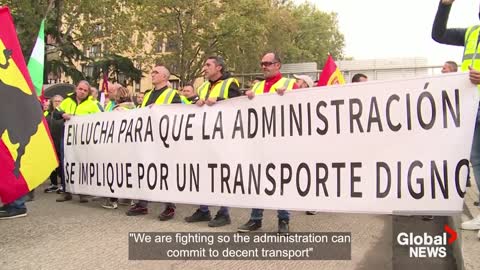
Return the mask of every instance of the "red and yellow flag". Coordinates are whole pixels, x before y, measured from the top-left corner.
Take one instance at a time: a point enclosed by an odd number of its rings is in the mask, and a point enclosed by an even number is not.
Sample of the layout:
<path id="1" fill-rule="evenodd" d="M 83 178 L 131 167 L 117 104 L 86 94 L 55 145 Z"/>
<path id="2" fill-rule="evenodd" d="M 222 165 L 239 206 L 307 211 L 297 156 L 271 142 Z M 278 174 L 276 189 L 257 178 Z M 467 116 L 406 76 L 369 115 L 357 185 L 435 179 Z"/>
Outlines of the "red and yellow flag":
<path id="1" fill-rule="evenodd" d="M 328 57 L 326 61 L 323 69 L 317 84 L 317 86 L 324 86 L 338 84 L 345 84 L 345 80 L 342 74 L 336 65 L 331 55 L 328 55 Z"/>
<path id="2" fill-rule="evenodd" d="M 58 165 L 58 161 L 52 141 L 42 112 L 41 105 L 37 97 L 23 57 L 11 15 L 8 7 L 0 7 L 0 142 L 0 199 L 5 204 L 13 201 L 36 187 L 46 180 L 50 174 Z"/>

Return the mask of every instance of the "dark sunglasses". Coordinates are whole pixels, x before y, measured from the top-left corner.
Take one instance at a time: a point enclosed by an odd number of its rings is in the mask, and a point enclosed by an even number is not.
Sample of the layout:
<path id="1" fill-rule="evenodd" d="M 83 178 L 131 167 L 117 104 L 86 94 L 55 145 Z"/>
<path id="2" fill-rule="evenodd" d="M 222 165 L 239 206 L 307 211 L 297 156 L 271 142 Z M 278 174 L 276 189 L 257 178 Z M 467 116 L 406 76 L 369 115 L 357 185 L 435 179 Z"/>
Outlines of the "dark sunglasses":
<path id="1" fill-rule="evenodd" d="M 272 65 L 276 63 L 279 63 L 277 62 L 262 62 L 261 61 L 260 66 L 264 67 L 263 66 L 267 67 Z"/>

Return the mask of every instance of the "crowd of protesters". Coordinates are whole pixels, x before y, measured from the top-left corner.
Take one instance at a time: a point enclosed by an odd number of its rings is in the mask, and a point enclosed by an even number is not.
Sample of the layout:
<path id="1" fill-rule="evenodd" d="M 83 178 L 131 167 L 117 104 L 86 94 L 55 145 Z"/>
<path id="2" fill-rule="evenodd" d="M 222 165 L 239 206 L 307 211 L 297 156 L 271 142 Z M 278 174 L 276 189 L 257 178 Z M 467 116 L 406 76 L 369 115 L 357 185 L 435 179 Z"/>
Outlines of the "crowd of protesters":
<path id="1" fill-rule="evenodd" d="M 228 71 L 225 61 L 219 56 L 211 56 L 206 59 L 203 67 L 204 83 L 195 88 L 193 83 L 185 83 L 181 89 L 173 89 L 169 81 L 170 73 L 167 67 L 162 65 L 154 66 L 151 71 L 153 89 L 140 93 L 135 96 L 124 86 L 118 83 L 108 83 L 108 89 L 105 93 L 105 104 L 100 104 L 99 97 L 101 93 L 86 81 L 80 81 L 76 86 L 74 92 L 64 97 L 56 95 L 43 104 L 44 114 L 48 124 L 57 154 L 62 164 L 64 156 L 63 147 L 63 136 L 64 122 L 69 120 L 72 116 L 131 109 L 155 105 L 171 104 L 175 103 L 200 106 L 207 105 L 211 106 L 226 99 L 234 98 L 244 95 L 251 99 L 258 95 L 275 92 L 282 96 L 285 92 L 300 88 L 308 88 L 316 86 L 316 82 L 308 75 L 295 75 L 291 78 L 284 77 L 280 71 L 282 63 L 279 55 L 274 52 L 268 52 L 261 58 L 260 65 L 264 75 L 255 77 L 248 89 L 240 89 L 240 84 Z M 213 218 L 207 205 L 201 205 L 192 215 L 185 218 L 185 222 L 208 222 L 209 227 L 221 227 L 231 223 L 230 215 L 228 207 L 221 207 Z M 126 212 L 127 216 L 148 215 L 148 201 L 132 201 L 119 198 L 103 198 L 101 206 L 107 209 L 117 209 L 119 204 L 131 206 Z M 57 193 L 61 196 L 55 200 L 60 203 L 74 199 L 66 187 L 61 165 L 50 174 L 50 184 L 43 192 L 48 193 Z M 252 209 L 249 220 L 238 228 L 239 232 L 255 231 L 262 227 L 263 209 Z M 286 210 L 278 210 L 278 233 L 289 233 L 290 213 Z M 162 222 L 174 218 L 176 210 L 175 204 L 166 202 L 164 209 L 158 217 Z M 442 73 L 455 72 L 457 67 L 455 62 L 447 61 L 442 69 Z M 352 76 L 352 83 L 364 82 L 369 79 L 365 74 L 359 73 Z M 88 203 L 88 196 L 79 195 L 79 202 Z M 314 211 L 307 211 L 306 215 L 316 215 Z M 26 216 L 26 211 L 20 211 L 22 216 Z M 16 217 L 14 212 L 10 218 Z M 425 220 L 433 217 L 424 217 Z"/>
<path id="2" fill-rule="evenodd" d="M 182 89 L 173 89 L 169 81 L 170 73 L 168 67 L 159 64 L 151 69 L 151 77 L 154 88 L 138 95 L 134 98 L 128 89 L 117 83 L 110 83 L 106 95 L 106 104 L 100 104 L 99 97 L 101 93 L 86 81 L 81 81 L 77 84 L 74 92 L 64 97 L 56 95 L 42 105 L 56 151 L 61 165 L 50 174 L 50 186 L 45 189 L 46 193 L 58 192 L 61 196 L 55 201 L 62 202 L 73 200 L 72 195 L 66 188 L 62 165 L 64 157 L 63 144 L 63 136 L 64 122 L 70 120 L 73 116 L 121 110 L 130 110 L 141 107 L 177 103 L 193 106 L 213 105 L 224 100 L 245 95 L 250 99 L 265 93 L 277 93 L 282 96 L 285 92 L 300 88 L 310 88 L 316 84 L 311 77 L 302 74 L 289 78 L 283 76 L 280 71 L 282 63 L 280 55 L 274 52 L 265 53 L 259 63 L 264 76 L 255 78 L 248 89 L 241 89 L 238 81 L 228 71 L 225 61 L 219 56 L 210 56 L 204 62 L 203 71 L 205 82 L 196 88 L 193 83 L 185 83 Z M 473 84 L 480 85 L 480 61 L 477 61 L 479 48 L 480 27 L 476 25 L 465 28 L 447 28 L 448 16 L 454 0 L 440 0 L 432 29 L 432 38 L 439 43 L 464 47 L 464 53 L 460 71 L 469 72 L 469 79 Z M 209 227 L 220 227 L 231 223 L 229 208 L 222 205 L 213 219 L 208 205 L 200 205 L 193 214 L 185 218 L 185 222 L 208 222 Z M 103 208 L 114 209 L 118 208 L 118 203 L 125 203 L 131 206 L 125 214 L 132 216 L 148 214 L 148 201 L 133 202 L 121 200 L 121 198 L 106 198 L 102 204 Z M 480 112 L 477 117 L 471 154 L 471 161 L 477 186 L 480 186 Z M 0 207 L 0 219 L 14 218 L 26 215 L 25 196 L 10 204 Z M 238 228 L 240 232 L 254 231 L 262 227 L 263 209 L 252 209 L 249 220 Z M 289 233 L 290 213 L 285 210 L 278 210 L 278 233 Z M 175 204 L 166 202 L 164 211 L 160 213 L 159 220 L 166 221 L 174 218 L 176 210 Z M 480 230 L 480 215 L 469 221 L 464 222 L 461 227 L 466 230 Z M 442 68 L 442 73 L 455 72 L 459 69 L 455 62 L 447 61 Z M 352 84 L 368 81 L 366 74 L 357 73 L 352 78 Z M 89 200 L 85 195 L 79 194 L 81 204 Z M 427 220 L 433 219 L 432 215 L 423 217 Z M 33 193 L 29 193 L 29 199 L 33 201 Z M 311 215 L 316 212 L 306 212 Z"/>
<path id="3" fill-rule="evenodd" d="M 306 75 L 295 75 L 295 79 L 286 78 L 280 73 L 281 59 L 277 53 L 269 52 L 264 55 L 260 63 L 263 73 L 263 77 L 256 77 L 249 89 L 241 89 L 238 80 L 231 75 L 223 58 L 219 56 L 212 56 L 205 59 L 203 69 L 204 83 L 195 88 L 193 83 L 185 83 L 181 89 L 173 89 L 169 81 L 170 77 L 170 71 L 166 66 L 160 65 L 154 66 L 151 71 L 153 89 L 138 94 L 134 97 L 126 87 L 118 83 L 109 83 L 105 96 L 105 103 L 101 104 L 99 98 L 102 93 L 85 81 L 80 81 L 76 86 L 74 92 L 63 97 L 59 95 L 52 97 L 43 104 L 44 114 L 48 124 L 60 164 L 50 175 L 50 184 L 43 192 L 48 193 L 58 193 L 57 202 L 65 202 L 73 199 L 72 193 L 66 188 L 62 165 L 64 160 L 63 139 L 64 123 L 74 116 L 122 110 L 130 110 L 143 107 L 176 103 L 193 106 L 213 105 L 224 100 L 246 95 L 250 98 L 265 93 L 276 92 L 282 95 L 284 92 L 299 88 L 308 88 L 314 85 L 313 79 Z M 231 223 L 228 207 L 221 207 L 213 218 L 207 205 L 201 205 L 192 215 L 185 218 L 185 222 L 208 222 L 208 226 L 215 227 L 224 226 Z M 101 206 L 108 209 L 117 209 L 119 204 L 131 205 L 126 212 L 127 216 L 148 215 L 148 202 L 140 200 L 135 202 L 118 198 L 103 198 Z M 253 209 L 251 216 L 247 223 L 239 227 L 239 231 L 245 232 L 260 229 L 264 209 Z M 27 215 L 24 201 L 17 201 L 23 208 L 19 211 L 10 211 L 10 207 L 15 204 L 5 206 L 0 209 L 0 218 L 13 218 Z M 288 233 L 290 216 L 287 210 L 278 210 L 279 226 L 277 230 L 281 233 Z M 164 209 L 158 217 L 162 222 L 174 218 L 176 209 L 175 204 L 167 202 Z M 88 196 L 79 194 L 80 204 L 89 202 Z M 17 207 L 11 209 L 21 209 Z"/>

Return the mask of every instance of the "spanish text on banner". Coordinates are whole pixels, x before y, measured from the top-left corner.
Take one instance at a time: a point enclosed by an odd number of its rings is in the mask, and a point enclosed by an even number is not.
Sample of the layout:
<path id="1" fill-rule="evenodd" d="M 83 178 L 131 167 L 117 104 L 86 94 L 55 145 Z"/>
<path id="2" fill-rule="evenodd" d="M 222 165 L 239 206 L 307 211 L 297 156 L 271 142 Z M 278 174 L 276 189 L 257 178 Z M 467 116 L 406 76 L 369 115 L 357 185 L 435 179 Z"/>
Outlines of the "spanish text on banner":
<path id="1" fill-rule="evenodd" d="M 68 189 L 76 193 L 100 196 L 195 204 L 220 205 L 238 207 L 349 212 L 389 213 L 400 211 L 433 213 L 461 211 L 469 167 L 469 159 L 475 121 L 479 102 L 475 86 L 470 83 L 467 74 L 449 74 L 438 76 L 394 81 L 376 82 L 294 91 L 281 96 L 276 94 L 258 96 L 251 100 L 240 98 L 220 102 L 213 106 L 176 105 L 158 106 L 130 111 L 105 113 L 75 118 L 68 122 L 65 131 L 65 169 Z"/>

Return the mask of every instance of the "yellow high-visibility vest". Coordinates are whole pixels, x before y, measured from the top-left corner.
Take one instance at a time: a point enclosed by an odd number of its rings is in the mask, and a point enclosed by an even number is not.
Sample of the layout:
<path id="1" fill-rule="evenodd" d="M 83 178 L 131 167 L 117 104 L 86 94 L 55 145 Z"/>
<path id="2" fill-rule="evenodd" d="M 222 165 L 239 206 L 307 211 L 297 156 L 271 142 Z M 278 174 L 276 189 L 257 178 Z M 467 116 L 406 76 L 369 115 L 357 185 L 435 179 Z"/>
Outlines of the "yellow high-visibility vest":
<path id="1" fill-rule="evenodd" d="M 154 103 L 155 104 L 162 105 L 171 104 L 174 98 L 177 93 L 177 90 L 170 88 L 165 89 L 162 94 L 158 97 Z M 151 94 L 154 90 L 152 90 L 145 92 L 144 98 L 141 107 L 145 107 L 147 102 L 148 101 Z"/>
<path id="2" fill-rule="evenodd" d="M 192 100 L 191 102 L 189 99 L 182 95 L 180 95 L 180 97 L 183 105 L 184 104 L 192 104 Z"/>
<path id="3" fill-rule="evenodd" d="M 107 105 L 105 105 L 105 110 L 103 111 L 110 112 L 113 110 L 113 107 L 116 107 L 114 106 L 118 104 L 115 104 L 115 101 L 109 100 L 107 103 Z"/>
<path id="4" fill-rule="evenodd" d="M 283 78 L 282 78 L 278 81 L 270 88 L 269 93 L 275 92 L 279 88 L 286 88 L 287 92 L 292 90 L 295 83 L 295 79 Z M 257 95 L 259 95 L 264 93 L 265 81 L 266 80 L 258 82 L 253 86 L 252 91 Z"/>
<path id="5" fill-rule="evenodd" d="M 239 85 L 238 81 L 234 78 L 229 78 L 225 80 L 220 80 L 218 81 L 210 92 L 209 97 L 218 98 L 228 99 L 229 89 L 230 85 L 233 83 L 237 84 L 238 87 Z M 198 92 L 199 98 L 205 100 L 207 96 L 208 90 L 209 90 L 211 85 L 209 81 L 205 81 L 198 89 Z"/>
<path id="6" fill-rule="evenodd" d="M 71 115 L 83 115 L 95 113 L 104 111 L 103 110 L 103 109 L 99 102 L 88 97 L 84 100 L 78 104 L 77 103 L 76 98 L 72 95 L 66 97 L 57 108 L 57 110 Z"/>
<path id="7" fill-rule="evenodd" d="M 478 41 L 480 30 L 480 25 L 476 25 L 468 28 L 465 34 L 465 43 L 463 56 L 461 68 L 462 71 L 469 71 L 468 67 L 470 66 L 474 69 L 480 71 L 480 47 Z M 477 85 L 477 87 L 480 94 L 480 85 Z M 475 54 L 475 50 L 478 52 Z M 472 58 L 475 56 L 475 59 Z"/>

